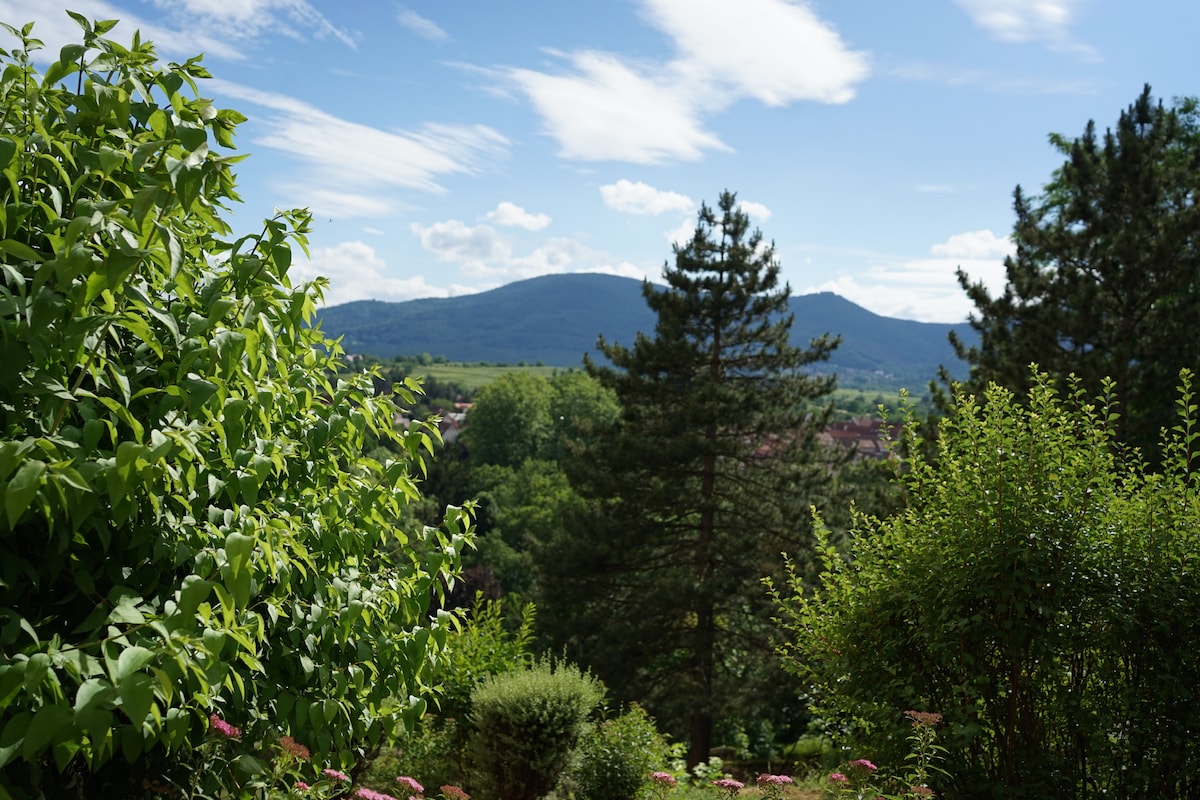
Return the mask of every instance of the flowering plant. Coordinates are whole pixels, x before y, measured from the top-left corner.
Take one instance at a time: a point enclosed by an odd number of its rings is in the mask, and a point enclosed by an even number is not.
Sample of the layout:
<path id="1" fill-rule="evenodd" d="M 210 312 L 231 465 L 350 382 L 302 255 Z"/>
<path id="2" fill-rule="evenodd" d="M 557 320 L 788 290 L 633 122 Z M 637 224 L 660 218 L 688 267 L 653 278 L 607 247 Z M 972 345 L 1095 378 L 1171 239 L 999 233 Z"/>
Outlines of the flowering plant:
<path id="1" fill-rule="evenodd" d="M 928 786 L 931 773 L 946 774 L 932 763 L 945 750 L 936 744 L 936 726 L 943 720 L 940 714 L 929 712 L 907 711 L 904 715 L 911 720 L 913 730 L 909 737 L 911 751 L 908 757 L 909 771 L 902 777 L 894 777 L 889 780 L 881 778 L 878 767 L 868 759 L 857 759 L 849 762 L 842 771 L 832 773 L 828 779 L 833 796 L 839 798 L 852 798 L 856 800 L 895 800 L 933 797 L 934 791 Z M 889 795 L 879 788 L 882 783 L 899 787 L 898 793 Z"/>
<path id="2" fill-rule="evenodd" d="M 793 784 L 793 779 L 787 775 L 783 775 L 767 774 L 759 774 L 755 782 L 762 792 L 764 800 L 780 800 L 785 786 Z"/>
<path id="3" fill-rule="evenodd" d="M 728 778 L 723 778 L 711 781 L 711 785 L 717 788 L 724 800 L 734 800 L 739 792 L 745 786 L 742 782 Z"/>

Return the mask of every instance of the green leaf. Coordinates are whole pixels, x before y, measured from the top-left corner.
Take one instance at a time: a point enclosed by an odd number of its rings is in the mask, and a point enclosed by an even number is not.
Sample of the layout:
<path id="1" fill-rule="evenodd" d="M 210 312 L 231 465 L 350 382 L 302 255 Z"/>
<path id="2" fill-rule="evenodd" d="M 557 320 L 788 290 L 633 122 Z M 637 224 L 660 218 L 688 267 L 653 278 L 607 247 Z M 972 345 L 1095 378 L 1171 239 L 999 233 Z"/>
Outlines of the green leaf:
<path id="1" fill-rule="evenodd" d="M 0 769 L 4 768 L 20 751 L 33 716 L 30 711 L 18 711 L 9 719 L 0 735 Z"/>
<path id="2" fill-rule="evenodd" d="M 111 703 L 115 693 L 113 685 L 109 681 L 99 678 L 91 678 L 82 683 L 76 693 L 74 709 L 76 713 L 90 707 L 103 706 Z"/>
<path id="3" fill-rule="evenodd" d="M 24 514 L 39 489 L 46 467 L 44 461 L 30 460 L 23 464 L 4 490 L 6 514 L 10 528 L 15 527 L 16 523 Z"/>
<path id="4" fill-rule="evenodd" d="M 21 261 L 31 261 L 39 263 L 43 262 L 44 258 L 38 253 L 26 244 L 22 242 L 10 239 L 0 240 L 0 252 L 13 256 Z"/>
<path id="5" fill-rule="evenodd" d="M 17 150 L 17 143 L 9 136 L 0 135 L 0 169 L 6 168 L 11 161 Z"/>
<path id="6" fill-rule="evenodd" d="M 140 730 L 149 713 L 152 704 L 154 700 L 153 682 L 150 676 L 144 673 L 133 673 L 122 679 L 117 686 L 117 693 L 121 702 L 121 706 L 136 728 Z"/>
<path id="7" fill-rule="evenodd" d="M 25 733 L 24 741 L 21 748 L 22 756 L 28 760 L 34 760 L 50 742 L 55 735 L 61 733 L 63 728 L 71 726 L 73 721 L 70 708 L 60 702 L 56 704 L 44 706 L 37 710 Z"/>

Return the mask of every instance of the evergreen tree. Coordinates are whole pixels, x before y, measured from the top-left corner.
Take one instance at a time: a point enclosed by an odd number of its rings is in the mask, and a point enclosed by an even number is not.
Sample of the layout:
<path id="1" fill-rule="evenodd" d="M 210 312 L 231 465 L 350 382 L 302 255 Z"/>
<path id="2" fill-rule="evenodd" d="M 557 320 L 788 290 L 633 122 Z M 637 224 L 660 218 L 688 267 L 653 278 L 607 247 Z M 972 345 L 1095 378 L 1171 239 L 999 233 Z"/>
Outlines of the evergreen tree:
<path id="1" fill-rule="evenodd" d="M 1200 364 L 1200 339 L 1193 330 L 1200 311 L 1200 113 L 1195 99 L 1182 100 L 1168 108 L 1153 100 L 1148 85 L 1135 102 L 1121 114 L 1116 127 L 1098 138 L 1093 121 L 1075 141 L 1056 134 L 1050 140 L 1067 157 L 1040 197 L 1027 197 L 1018 186 L 1014 194 L 1016 254 L 1006 260 L 1007 286 L 997 298 L 960 270 L 958 280 L 976 307 L 970 323 L 981 334 L 979 345 L 968 347 L 951 335 L 957 353 L 972 365 L 968 388 L 978 393 L 992 381 L 1025 395 L 1029 388 L 1031 361 L 1054 376 L 1078 375 L 1088 393 L 1099 394 L 1103 378 L 1112 376 L 1125 403 L 1119 439 L 1140 448 L 1155 461 L 1159 429 L 1173 424 L 1175 388 L 1181 367 Z"/>
<path id="2" fill-rule="evenodd" d="M 810 376 L 803 367 L 827 358 L 839 341 L 824 335 L 804 350 L 790 344 L 789 287 L 780 283 L 774 252 L 728 192 L 722 194 L 716 211 L 702 205 L 692 240 L 675 250 L 675 265 L 665 269 L 667 289 L 645 282 L 643 293 L 658 318 L 653 338 L 640 333 L 631 348 L 601 340 L 599 346 L 611 365 L 587 362 L 587 371 L 616 393 L 622 409 L 620 420 L 603 436 L 594 436 L 566 462 L 571 482 L 590 505 L 567 533 L 541 550 L 543 624 L 572 657 L 594 669 L 620 699 L 641 701 L 671 732 L 688 737 L 690 763 L 708 759 L 714 720 L 740 712 L 752 719 L 786 676 L 762 665 L 772 657 L 770 611 L 760 580 L 780 563 L 780 551 L 806 552 L 811 546 L 808 506 L 825 490 L 832 472 L 816 436 L 829 414 L 804 410 L 831 392 L 836 378 Z"/>

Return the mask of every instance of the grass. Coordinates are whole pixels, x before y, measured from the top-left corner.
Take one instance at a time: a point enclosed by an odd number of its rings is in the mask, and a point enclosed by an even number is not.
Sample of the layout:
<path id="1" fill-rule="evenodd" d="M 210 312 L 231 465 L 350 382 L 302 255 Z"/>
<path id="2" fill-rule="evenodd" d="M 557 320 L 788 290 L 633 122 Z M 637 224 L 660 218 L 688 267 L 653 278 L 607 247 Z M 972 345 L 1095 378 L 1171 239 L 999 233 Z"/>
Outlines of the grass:
<path id="1" fill-rule="evenodd" d="M 420 366 L 414 369 L 413 374 L 418 377 L 425 376 L 456 384 L 468 393 L 474 393 L 481 387 L 502 376 L 508 374 L 524 372 L 547 378 L 576 369 L 550 366 L 519 365 L 505 366 L 468 363 L 443 363 Z"/>

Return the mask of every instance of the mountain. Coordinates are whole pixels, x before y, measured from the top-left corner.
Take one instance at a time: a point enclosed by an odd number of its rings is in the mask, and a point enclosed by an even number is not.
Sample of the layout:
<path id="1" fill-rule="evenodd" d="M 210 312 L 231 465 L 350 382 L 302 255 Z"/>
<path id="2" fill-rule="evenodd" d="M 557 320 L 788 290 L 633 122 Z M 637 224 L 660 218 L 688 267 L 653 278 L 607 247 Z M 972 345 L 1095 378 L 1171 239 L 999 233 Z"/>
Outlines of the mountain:
<path id="1" fill-rule="evenodd" d="M 638 331 L 653 333 L 655 318 L 641 295 L 641 281 L 600 274 L 558 274 L 516 282 L 483 293 L 449 298 L 420 299 L 404 302 L 358 301 L 321 309 L 317 318 L 327 336 L 342 337 L 344 350 L 387 358 L 425 353 L 463 362 L 538 363 L 566 367 L 579 366 L 584 352 L 595 354 L 596 337 L 631 345 Z M 954 329 L 969 342 L 975 338 L 970 326 L 909 321 L 879 316 L 831 292 L 791 297 L 789 306 L 794 314 L 793 342 L 802 347 L 823 333 L 841 334 L 842 341 L 829 362 L 840 373 L 888 374 L 917 389 L 934 376 L 941 363 L 952 367 L 952 374 L 965 375 L 965 365 L 956 359 L 946 337 Z"/>

